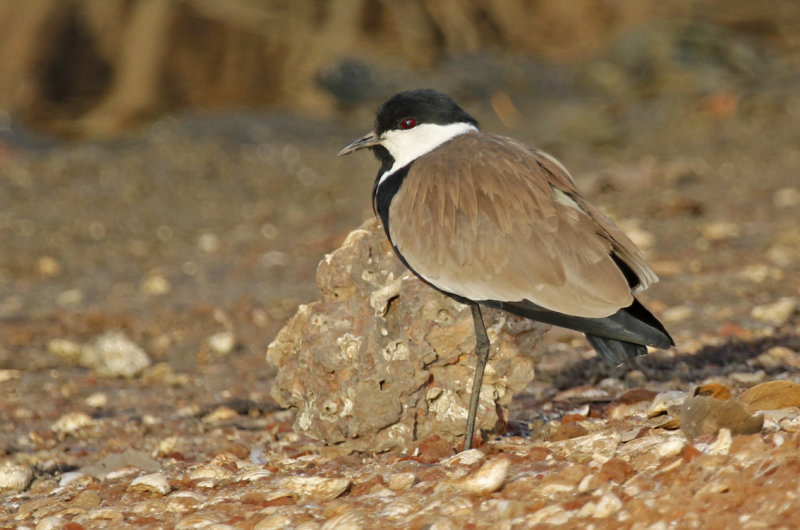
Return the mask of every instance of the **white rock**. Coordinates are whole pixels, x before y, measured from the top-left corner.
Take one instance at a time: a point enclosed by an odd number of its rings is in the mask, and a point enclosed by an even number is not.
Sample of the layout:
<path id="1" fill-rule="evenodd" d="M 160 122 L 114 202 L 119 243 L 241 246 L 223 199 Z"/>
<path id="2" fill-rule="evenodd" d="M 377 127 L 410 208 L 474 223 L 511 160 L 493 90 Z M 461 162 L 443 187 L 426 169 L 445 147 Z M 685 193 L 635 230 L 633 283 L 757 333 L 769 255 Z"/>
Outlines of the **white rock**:
<path id="1" fill-rule="evenodd" d="M 331 478 L 312 476 L 308 477 L 304 476 L 292 476 L 281 481 L 281 487 L 289 490 L 297 496 L 306 497 L 312 497 L 323 500 L 330 500 L 335 498 L 342 494 L 349 487 L 351 483 L 350 479 L 340 478 Z"/>
<path id="2" fill-rule="evenodd" d="M 33 475 L 33 471 L 31 467 L 22 464 L 18 464 L 10 461 L 5 461 L 0 466 L 0 491 L 5 492 L 11 492 L 15 493 L 24 490 L 31 482 Z"/>
<path id="3" fill-rule="evenodd" d="M 82 412 L 73 412 L 63 415 L 50 426 L 53 431 L 66 434 L 72 433 L 80 429 L 90 425 L 93 421 L 91 417 L 87 414 Z"/>
<path id="4" fill-rule="evenodd" d="M 47 347 L 49 352 L 64 360 L 74 363 L 78 362 L 80 359 L 82 346 L 78 343 L 69 339 L 56 338 L 48 341 Z"/>
<path id="5" fill-rule="evenodd" d="M 320 528 L 320 530 L 360 530 L 365 527 L 364 524 L 364 515 L 356 510 L 352 510 L 343 513 L 332 518 L 325 522 Z"/>
<path id="6" fill-rule="evenodd" d="M 236 339 L 234 334 L 229 331 L 221 331 L 208 337 L 207 342 L 210 350 L 215 354 L 221 356 L 229 354 L 234 348 L 236 344 Z"/>
<path id="7" fill-rule="evenodd" d="M 797 300 L 791 297 L 783 297 L 777 301 L 769 304 L 760 305 L 752 308 L 751 315 L 754 319 L 773 325 L 781 325 L 788 321 L 797 308 Z"/>
<path id="8" fill-rule="evenodd" d="M 510 466 L 510 460 L 503 458 L 496 458 L 487 462 L 476 472 L 460 480 L 453 482 L 453 484 L 457 489 L 477 495 L 484 495 L 496 491 L 504 482 Z"/>
<path id="9" fill-rule="evenodd" d="M 682 391 L 666 391 L 660 393 L 655 396 L 648 411 L 648 416 L 653 417 L 662 414 L 667 413 L 669 408 L 673 406 L 679 406 L 687 399 L 687 393 Z"/>
<path id="10" fill-rule="evenodd" d="M 136 478 L 132 481 L 129 487 L 131 489 L 143 490 L 159 494 L 160 495 L 165 495 L 171 491 L 171 487 L 166 477 L 161 473 L 153 473 Z"/>
<path id="11" fill-rule="evenodd" d="M 64 518 L 57 516 L 49 516 L 40 520 L 36 526 L 35 525 L 35 530 L 59 530 L 63 528 L 65 523 Z"/>
<path id="12" fill-rule="evenodd" d="M 253 528 L 253 530 L 281 530 L 287 528 L 289 528 L 292 522 L 290 518 L 282 514 L 273 514 L 259 521 Z"/>
<path id="13" fill-rule="evenodd" d="M 190 473 L 188 478 L 191 480 L 208 480 L 217 481 L 230 479 L 234 476 L 233 472 L 219 465 L 205 464 L 193 469 Z"/>
<path id="14" fill-rule="evenodd" d="M 389 478 L 389 489 L 397 491 L 406 489 L 412 486 L 416 479 L 414 473 L 410 472 L 403 472 L 394 474 Z"/>
<path id="15" fill-rule="evenodd" d="M 478 449 L 471 449 L 469 450 L 460 452 L 442 461 L 440 465 L 447 466 L 451 466 L 457 464 L 469 466 L 485 459 L 486 455 Z"/>
<path id="16" fill-rule="evenodd" d="M 622 502 L 615 494 L 608 492 L 601 497 L 597 502 L 593 517 L 598 518 L 606 518 L 620 510 L 622 507 Z"/>
<path id="17" fill-rule="evenodd" d="M 664 458 L 676 456 L 680 453 L 686 444 L 686 440 L 681 436 L 672 436 L 665 441 L 656 445 L 655 450 L 656 454 L 661 458 Z"/>
<path id="18" fill-rule="evenodd" d="M 528 525 L 549 524 L 565 524 L 570 519 L 570 515 L 560 506 L 554 504 L 540 509 L 526 517 L 525 521 Z"/>
<path id="19" fill-rule="evenodd" d="M 95 370 L 100 376 L 112 376 L 133 377 L 152 364 L 151 360 L 145 351 L 129 339 L 123 332 L 109 331 L 96 339 L 93 343 L 85 345 L 81 351 L 80 363 L 84 366 Z"/>

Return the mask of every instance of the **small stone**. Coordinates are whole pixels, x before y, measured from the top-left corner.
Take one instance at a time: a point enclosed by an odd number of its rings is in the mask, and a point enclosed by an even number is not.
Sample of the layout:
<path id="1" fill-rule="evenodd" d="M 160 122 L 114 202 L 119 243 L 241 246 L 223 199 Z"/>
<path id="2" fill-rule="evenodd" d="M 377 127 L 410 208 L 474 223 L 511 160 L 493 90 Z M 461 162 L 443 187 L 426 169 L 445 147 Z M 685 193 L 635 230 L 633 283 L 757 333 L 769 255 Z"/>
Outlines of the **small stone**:
<path id="1" fill-rule="evenodd" d="M 63 518 L 59 516 L 49 516 L 40 520 L 36 525 L 35 530 L 62 530 L 65 526 L 65 522 Z"/>
<path id="2" fill-rule="evenodd" d="M 179 530 L 209 529 L 214 525 L 220 522 L 221 516 L 215 514 L 199 513 L 194 513 L 182 519 L 175 524 L 174 529 Z"/>
<path id="3" fill-rule="evenodd" d="M 718 455 L 723 456 L 729 454 L 732 443 L 732 434 L 730 430 L 724 428 L 720 430 L 716 440 L 707 446 L 705 453 L 711 455 Z"/>
<path id="4" fill-rule="evenodd" d="M 795 311 L 797 307 L 797 299 L 790 297 L 783 297 L 777 301 L 769 304 L 760 305 L 755 307 L 751 310 L 751 316 L 755 319 L 765 323 L 777 326 L 786 323 Z"/>
<path id="5" fill-rule="evenodd" d="M 261 520 L 253 526 L 253 530 L 280 530 L 288 528 L 292 525 L 292 520 L 288 517 L 282 514 L 273 514 Z"/>
<path id="6" fill-rule="evenodd" d="M 226 406 L 220 406 L 215 409 L 205 416 L 203 417 L 202 422 L 211 424 L 221 422 L 227 422 L 239 417 L 239 413 L 235 410 Z"/>
<path id="7" fill-rule="evenodd" d="M 778 189 L 773 195 L 773 202 L 776 207 L 783 208 L 790 208 L 800 206 L 800 189 L 792 187 Z"/>
<path id="8" fill-rule="evenodd" d="M 358 511 L 354 510 L 350 510 L 331 518 L 320 527 L 320 530 L 360 530 L 365 528 L 364 515 Z"/>
<path id="9" fill-rule="evenodd" d="M 694 311 L 692 307 L 683 305 L 669 307 L 660 313 L 664 321 L 669 322 L 680 322 L 689 319 L 694 315 Z"/>
<path id="10" fill-rule="evenodd" d="M 540 509 L 525 518 L 526 525 L 552 524 L 556 525 L 565 524 L 570 518 L 570 516 L 563 507 L 555 504 Z"/>
<path id="11" fill-rule="evenodd" d="M 233 350 L 236 345 L 236 337 L 231 331 L 221 331 L 208 337 L 207 342 L 210 351 L 217 356 L 223 356 L 228 354 Z"/>
<path id="12" fill-rule="evenodd" d="M 349 479 L 341 478 L 331 478 L 312 476 L 292 476 L 281 481 L 281 487 L 290 491 L 298 497 L 308 497 L 320 500 L 331 500 L 341 495 L 350 486 L 351 482 Z"/>
<path id="13" fill-rule="evenodd" d="M 483 460 L 487 457 L 483 452 L 478 449 L 472 449 L 460 452 L 440 462 L 444 466 L 461 465 L 470 466 Z"/>
<path id="14" fill-rule="evenodd" d="M 510 460 L 503 458 L 496 458 L 487 462 L 476 472 L 460 480 L 453 482 L 453 485 L 459 490 L 476 495 L 484 495 L 495 491 L 500 488 L 507 476 L 510 465 Z"/>
<path id="15" fill-rule="evenodd" d="M 28 487 L 32 480 L 33 476 L 33 469 L 29 466 L 8 461 L 5 461 L 0 464 L 0 492 L 9 492 L 16 493 L 21 491 Z"/>
<path id="16" fill-rule="evenodd" d="M 257 468 L 247 469 L 241 472 L 235 477 L 235 481 L 249 482 L 253 482 L 272 477 L 273 473 L 266 469 L 255 467 Z"/>
<path id="17" fill-rule="evenodd" d="M 74 483 L 81 486 L 90 484 L 96 480 L 91 476 L 79 471 L 70 471 L 62 474 L 61 475 L 58 483 L 59 487 L 64 487 L 70 484 Z"/>
<path id="18" fill-rule="evenodd" d="M 87 515 L 89 520 L 94 521 L 105 521 L 119 525 L 124 518 L 124 514 L 120 511 L 116 509 L 106 508 L 97 508 L 90 511 Z"/>
<path id="19" fill-rule="evenodd" d="M 142 291 L 147 294 L 155 296 L 167 294 L 171 291 L 171 284 L 164 276 L 158 273 L 153 273 L 146 277 L 142 284 Z"/>
<path id="20" fill-rule="evenodd" d="M 74 306 L 80 303 L 83 299 L 84 295 L 81 290 L 76 288 L 77 289 L 69 289 L 62 292 L 58 294 L 56 298 L 56 302 L 59 306 L 64 307 Z"/>
<path id="21" fill-rule="evenodd" d="M 210 254 L 216 253 L 219 250 L 220 244 L 219 238 L 215 234 L 209 233 L 203 233 L 198 239 L 197 245 L 200 250 L 205 253 Z"/>
<path id="22" fill-rule="evenodd" d="M 39 274 L 46 277 L 54 277 L 59 275 L 61 270 L 59 262 L 51 256 L 43 256 L 38 258 L 36 264 L 36 269 Z"/>
<path id="23" fill-rule="evenodd" d="M 93 421 L 91 417 L 87 414 L 82 412 L 74 412 L 63 415 L 50 426 L 53 431 L 66 434 L 72 433 L 91 424 Z"/>
<path id="24" fill-rule="evenodd" d="M 752 364 L 760 366 L 766 369 L 777 368 L 785 364 L 794 364 L 797 356 L 796 352 L 786 347 L 780 346 L 774 346 L 769 349 L 752 360 Z"/>
<path id="25" fill-rule="evenodd" d="M 562 441 L 552 443 L 552 448 L 560 453 L 565 457 L 575 462 L 594 460 L 600 463 L 613 457 L 620 444 L 620 434 L 617 432 L 603 432 L 599 433 L 594 433 Z"/>
<path id="26" fill-rule="evenodd" d="M 389 479 L 389 483 L 388 485 L 389 489 L 396 491 L 404 490 L 412 486 L 416 480 L 415 473 L 407 472 L 393 474 Z"/>
<path id="27" fill-rule="evenodd" d="M 57 338 L 49 340 L 47 345 L 48 349 L 51 353 L 64 360 L 71 363 L 76 363 L 80 361 L 82 347 L 79 343 L 66 339 Z"/>
<path id="28" fill-rule="evenodd" d="M 106 406 L 108 402 L 108 396 L 103 392 L 96 392 L 85 398 L 84 402 L 87 406 L 98 409 Z"/>
<path id="29" fill-rule="evenodd" d="M 209 480 L 215 482 L 231 479 L 234 475 L 234 473 L 226 468 L 218 465 L 206 464 L 193 469 L 188 476 L 189 480 Z"/>
<path id="30" fill-rule="evenodd" d="M 152 492 L 161 495 L 165 495 L 171 491 L 171 487 L 166 477 L 161 473 L 154 473 L 146 475 L 134 479 L 128 489 Z"/>
<path id="31" fill-rule="evenodd" d="M 732 239 L 738 237 L 740 234 L 740 226 L 736 223 L 720 221 L 704 224 L 701 228 L 702 235 L 710 240 L 717 240 Z"/>
<path id="32" fill-rule="evenodd" d="M 668 413 L 669 409 L 674 406 L 681 406 L 687 397 L 687 393 L 680 391 L 666 391 L 656 395 L 648 412 L 648 417 L 654 417 L 659 415 Z"/>
<path id="33" fill-rule="evenodd" d="M 672 436 L 662 443 L 656 445 L 655 450 L 657 456 L 662 459 L 676 456 L 680 454 L 686 444 L 685 440 L 679 436 Z"/>
<path id="34" fill-rule="evenodd" d="M 611 516 L 622 508 L 622 501 L 614 494 L 609 492 L 605 494 L 597 501 L 593 516 L 595 518 L 605 518 Z"/>
<path id="35" fill-rule="evenodd" d="M 129 378 L 136 376 L 143 370 L 151 365 L 151 360 L 145 351 L 129 339 L 123 332 L 109 331 L 96 339 L 93 343 L 85 345 L 81 350 L 80 363 L 85 367 L 93 369 L 101 376 L 119 376 Z"/>

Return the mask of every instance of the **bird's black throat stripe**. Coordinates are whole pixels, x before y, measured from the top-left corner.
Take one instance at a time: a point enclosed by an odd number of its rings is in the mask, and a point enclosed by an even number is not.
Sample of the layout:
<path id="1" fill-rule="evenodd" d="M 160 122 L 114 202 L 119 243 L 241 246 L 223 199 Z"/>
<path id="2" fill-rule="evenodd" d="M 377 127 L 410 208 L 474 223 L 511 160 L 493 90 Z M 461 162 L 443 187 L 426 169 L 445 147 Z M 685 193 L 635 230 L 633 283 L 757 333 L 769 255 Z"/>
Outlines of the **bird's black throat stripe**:
<path id="1" fill-rule="evenodd" d="M 396 171 L 380 182 L 380 177 L 383 171 L 376 178 L 373 190 L 373 209 L 380 219 L 389 238 L 389 210 L 392 200 L 400 188 L 410 169 L 412 162 Z"/>

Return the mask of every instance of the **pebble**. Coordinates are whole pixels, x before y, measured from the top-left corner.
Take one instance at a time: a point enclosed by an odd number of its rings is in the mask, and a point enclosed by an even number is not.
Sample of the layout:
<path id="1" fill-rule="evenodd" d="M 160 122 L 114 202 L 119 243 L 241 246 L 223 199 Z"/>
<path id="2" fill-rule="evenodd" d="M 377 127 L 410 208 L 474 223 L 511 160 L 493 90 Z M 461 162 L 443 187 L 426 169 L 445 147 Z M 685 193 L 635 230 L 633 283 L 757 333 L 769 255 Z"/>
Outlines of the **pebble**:
<path id="1" fill-rule="evenodd" d="M 478 449 L 472 449 L 460 452 L 440 462 L 442 466 L 450 466 L 458 464 L 468 466 L 479 462 L 485 459 L 486 455 Z"/>
<path id="2" fill-rule="evenodd" d="M 620 443 L 620 434 L 617 432 L 603 432 L 599 433 L 594 433 L 558 442 L 553 442 L 552 447 L 557 450 L 565 457 L 573 461 L 595 460 L 601 462 L 613 457 Z"/>
<path id="3" fill-rule="evenodd" d="M 457 489 L 465 492 L 477 495 L 482 495 L 494 492 L 502 485 L 507 476 L 510 465 L 510 460 L 503 458 L 496 458 L 487 462 L 476 472 L 460 480 L 452 482 Z"/>
<path id="4" fill-rule="evenodd" d="M 154 273 L 147 276 L 143 282 L 141 287 L 143 292 L 150 295 L 157 296 L 166 294 L 170 292 L 172 287 L 166 277 L 158 273 Z"/>
<path id="5" fill-rule="evenodd" d="M 141 490 L 155 493 L 161 495 L 165 495 L 171 491 L 171 487 L 166 477 L 162 473 L 158 472 L 159 473 L 153 473 L 136 478 L 130 484 L 129 489 L 136 490 Z"/>
<path id="6" fill-rule="evenodd" d="M 15 493 L 24 490 L 31 483 L 33 476 L 33 469 L 29 466 L 8 461 L 4 461 L 0 466 L 0 491 L 7 492 L 11 492 Z"/>
<path id="7" fill-rule="evenodd" d="M 234 476 L 233 472 L 219 465 L 207 464 L 198 467 L 192 470 L 189 475 L 189 480 L 209 480 L 213 482 L 230 479 Z"/>
<path id="8" fill-rule="evenodd" d="M 94 481 L 94 478 L 80 471 L 71 471 L 61 474 L 61 475 L 58 483 L 59 487 L 64 487 L 70 484 L 75 483 L 81 486 L 88 484 Z"/>
<path id="9" fill-rule="evenodd" d="M 65 434 L 69 434 L 79 430 L 92 424 L 93 422 L 92 418 L 87 414 L 82 412 L 73 412 L 63 415 L 50 426 L 53 431 Z"/>
<path id="10" fill-rule="evenodd" d="M 208 347 L 212 353 L 218 356 L 223 356 L 229 354 L 234 348 L 236 344 L 236 337 L 231 331 L 221 331 L 210 336 L 207 340 Z"/>
<path id="11" fill-rule="evenodd" d="M 72 363 L 76 363 L 80 360 L 82 345 L 71 340 L 60 338 L 48 340 L 47 347 L 49 352 L 66 361 Z"/>
<path id="12" fill-rule="evenodd" d="M 47 277 L 54 277 L 60 275 L 61 269 L 59 262 L 51 256 L 40 256 L 36 262 L 36 271 L 41 275 Z"/>
<path id="13" fill-rule="evenodd" d="M 408 472 L 403 472 L 394 474 L 389 478 L 389 483 L 388 485 L 389 489 L 396 491 L 404 490 L 412 486 L 416 479 L 414 473 Z"/>
<path id="14" fill-rule="evenodd" d="M 679 406 L 687 399 L 687 393 L 682 391 L 666 391 L 656 395 L 648 412 L 648 417 L 653 417 L 670 412 L 669 411 L 670 407 Z"/>
<path id="15" fill-rule="evenodd" d="M 109 331 L 95 339 L 93 343 L 85 345 L 81 351 L 80 363 L 85 367 L 93 369 L 101 376 L 119 376 L 129 378 L 137 375 L 152 364 L 151 359 L 144 350 L 128 338 L 124 333 L 116 331 Z"/>
<path id="16" fill-rule="evenodd" d="M 60 530 L 64 528 L 65 522 L 63 518 L 59 516 L 49 516 L 40 520 L 38 524 L 37 523 L 34 530 Z"/>
<path id="17" fill-rule="evenodd" d="M 350 486 L 351 482 L 349 479 L 341 478 L 331 478 L 312 476 L 294 476 L 288 477 L 281 481 L 281 487 L 290 491 L 294 494 L 301 497 L 310 497 L 321 500 L 329 500 L 339 497 Z"/>
<path id="18" fill-rule="evenodd" d="M 360 530 L 365 527 L 364 524 L 364 514 L 351 510 L 331 518 L 320 527 L 320 530 Z"/>
<path id="19" fill-rule="evenodd" d="M 207 530 L 213 525 L 219 523 L 220 516 L 201 513 L 194 513 L 180 520 L 174 527 L 175 530 L 185 530 L 202 529 Z"/>
<path id="20" fill-rule="evenodd" d="M 252 482 L 260 480 L 271 477 L 273 473 L 266 469 L 255 467 L 257 468 L 247 469 L 239 473 L 236 477 L 235 481 L 243 481 Z"/>
<path id="21" fill-rule="evenodd" d="M 597 502 L 593 515 L 594 518 L 605 518 L 611 516 L 622 508 L 622 501 L 614 494 L 609 492 L 604 494 Z"/>
<path id="22" fill-rule="evenodd" d="M 96 392 L 85 398 L 84 402 L 87 406 L 98 409 L 102 408 L 106 406 L 108 402 L 108 397 L 106 393 L 102 392 Z"/>
<path id="23" fill-rule="evenodd" d="M 291 526 L 292 520 L 284 514 L 273 514 L 256 523 L 252 530 L 282 530 Z"/>
<path id="24" fill-rule="evenodd" d="M 235 410 L 226 406 L 221 406 L 216 408 L 202 418 L 203 423 L 212 423 L 227 422 L 239 417 L 239 413 Z"/>
<path id="25" fill-rule="evenodd" d="M 752 318 L 765 323 L 777 326 L 786 323 L 795 311 L 797 307 L 797 299 L 790 297 L 784 297 L 772 303 L 756 306 L 752 308 L 751 313 Z"/>
<path id="26" fill-rule="evenodd" d="M 563 507 L 554 504 L 540 509 L 525 518 L 526 525 L 551 524 L 565 524 L 570 518 L 570 514 L 567 513 Z"/>
<path id="27" fill-rule="evenodd" d="M 694 311 L 692 307 L 684 305 L 679 305 L 677 306 L 670 307 L 661 312 L 662 319 L 667 322 L 680 322 L 689 319 L 694 315 Z"/>

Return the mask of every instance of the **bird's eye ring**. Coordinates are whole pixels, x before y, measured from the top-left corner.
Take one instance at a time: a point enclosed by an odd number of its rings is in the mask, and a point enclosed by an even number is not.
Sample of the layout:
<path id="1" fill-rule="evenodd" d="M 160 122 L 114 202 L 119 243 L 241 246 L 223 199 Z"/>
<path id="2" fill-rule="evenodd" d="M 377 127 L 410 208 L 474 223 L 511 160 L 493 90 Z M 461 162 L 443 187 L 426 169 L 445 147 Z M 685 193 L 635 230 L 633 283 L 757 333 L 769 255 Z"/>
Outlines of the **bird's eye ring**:
<path id="1" fill-rule="evenodd" d="M 402 120 L 401 120 L 399 124 L 399 127 L 404 130 L 408 130 L 413 128 L 417 125 L 417 121 L 415 119 L 411 118 L 406 118 Z"/>

